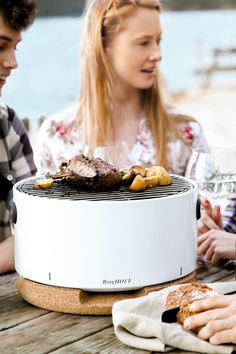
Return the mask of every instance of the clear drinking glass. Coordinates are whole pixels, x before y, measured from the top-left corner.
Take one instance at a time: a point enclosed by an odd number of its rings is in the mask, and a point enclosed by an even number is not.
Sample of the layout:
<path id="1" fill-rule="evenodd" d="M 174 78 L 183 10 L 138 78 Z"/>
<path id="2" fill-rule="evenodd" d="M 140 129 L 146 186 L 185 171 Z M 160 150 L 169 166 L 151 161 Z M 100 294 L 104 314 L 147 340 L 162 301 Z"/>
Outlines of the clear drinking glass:
<path id="1" fill-rule="evenodd" d="M 84 155 L 91 158 L 91 157 L 100 158 L 116 167 L 117 168 L 127 168 L 131 166 L 132 164 L 132 160 L 130 151 L 127 145 L 124 141 L 123 141 L 112 144 L 108 144 L 104 146 L 91 147 L 91 146 L 86 145 L 84 149 Z"/>
<path id="2" fill-rule="evenodd" d="M 220 204 L 224 198 L 230 197 L 236 193 L 236 153 L 234 150 L 223 148 L 212 148 L 212 151 L 209 153 L 204 153 L 193 151 L 192 155 L 190 159 L 187 167 L 185 176 L 196 181 L 198 185 L 200 195 L 209 199 L 213 205 Z"/>

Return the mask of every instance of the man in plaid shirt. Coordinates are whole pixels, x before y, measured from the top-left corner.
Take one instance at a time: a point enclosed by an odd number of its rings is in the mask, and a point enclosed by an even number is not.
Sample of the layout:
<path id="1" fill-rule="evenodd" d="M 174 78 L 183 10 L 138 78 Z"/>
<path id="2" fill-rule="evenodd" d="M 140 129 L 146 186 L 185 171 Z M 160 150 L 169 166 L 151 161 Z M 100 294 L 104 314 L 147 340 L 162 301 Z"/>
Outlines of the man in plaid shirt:
<path id="1" fill-rule="evenodd" d="M 36 173 L 36 168 L 33 159 L 32 149 L 25 129 L 22 123 L 12 109 L 1 103 L 0 104 L 0 274 L 14 270 L 13 243 L 13 238 L 9 221 L 10 217 L 9 212 L 10 202 L 12 198 L 12 188 L 14 183 L 22 179 L 30 176 Z M 34 22 L 36 11 L 34 0 L 0 0 L 0 92 L 11 72 L 11 70 L 17 68 L 17 63 L 15 55 L 16 46 L 21 39 L 21 32 Z"/>

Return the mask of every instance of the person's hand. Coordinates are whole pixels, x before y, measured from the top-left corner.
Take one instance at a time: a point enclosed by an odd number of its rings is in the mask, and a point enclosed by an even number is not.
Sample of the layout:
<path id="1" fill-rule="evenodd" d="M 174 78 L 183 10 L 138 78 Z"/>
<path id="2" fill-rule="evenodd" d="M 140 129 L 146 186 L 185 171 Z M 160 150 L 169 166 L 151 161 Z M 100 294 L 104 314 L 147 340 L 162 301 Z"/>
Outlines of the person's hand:
<path id="1" fill-rule="evenodd" d="M 231 259 L 235 259 L 236 255 L 236 234 L 229 233 L 218 229 L 219 230 L 211 230 L 199 236 L 198 237 L 198 253 L 204 257 L 206 261 L 208 261 L 213 265 L 217 263 L 221 259 L 225 259 L 229 260 Z"/>
<path id="2" fill-rule="evenodd" d="M 236 343 L 236 295 L 215 295 L 202 300 L 196 300 L 190 305 L 191 311 L 197 312 L 192 316 L 187 318 L 184 323 L 184 327 L 189 330 L 192 330 L 199 327 L 203 327 L 199 332 L 198 337 L 204 340 L 209 340 L 210 344 L 217 345 L 225 343 Z"/>
<path id="3" fill-rule="evenodd" d="M 204 234 L 212 229 L 218 229 L 223 230 L 223 225 L 220 207 L 221 206 L 217 205 L 213 208 L 211 204 L 207 199 L 203 199 L 202 202 L 203 211 L 202 211 L 200 220 L 198 222 L 198 235 Z"/>

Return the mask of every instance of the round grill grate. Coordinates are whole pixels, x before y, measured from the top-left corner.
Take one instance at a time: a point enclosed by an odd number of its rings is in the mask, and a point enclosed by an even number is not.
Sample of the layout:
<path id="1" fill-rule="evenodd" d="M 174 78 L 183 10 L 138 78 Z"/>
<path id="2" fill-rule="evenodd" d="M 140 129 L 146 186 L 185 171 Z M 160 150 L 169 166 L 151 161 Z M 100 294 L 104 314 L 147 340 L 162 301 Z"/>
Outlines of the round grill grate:
<path id="1" fill-rule="evenodd" d="M 161 198 L 184 193 L 194 188 L 194 186 L 187 180 L 182 177 L 171 175 L 172 180 L 172 184 L 168 186 L 159 186 L 152 188 L 148 188 L 141 192 L 131 192 L 128 186 L 122 186 L 119 190 L 115 191 L 99 192 L 80 190 L 71 186 L 64 182 L 54 182 L 53 186 L 49 189 L 34 189 L 34 185 L 35 181 L 40 178 L 35 177 L 24 181 L 17 186 L 17 190 L 26 194 L 34 196 L 41 197 L 60 199 L 95 201 L 119 201 L 140 200 L 157 198 Z"/>

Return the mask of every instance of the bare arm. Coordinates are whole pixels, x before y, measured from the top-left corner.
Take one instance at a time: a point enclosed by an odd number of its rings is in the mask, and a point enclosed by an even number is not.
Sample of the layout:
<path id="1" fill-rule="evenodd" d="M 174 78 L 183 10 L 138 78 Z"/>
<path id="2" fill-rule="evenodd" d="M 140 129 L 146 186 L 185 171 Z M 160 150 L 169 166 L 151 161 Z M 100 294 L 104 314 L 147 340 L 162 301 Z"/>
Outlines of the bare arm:
<path id="1" fill-rule="evenodd" d="M 14 240 L 12 235 L 5 240 L 0 243 L 0 274 L 2 274 L 13 271 L 15 270 L 14 259 L 14 249 L 13 244 Z"/>

